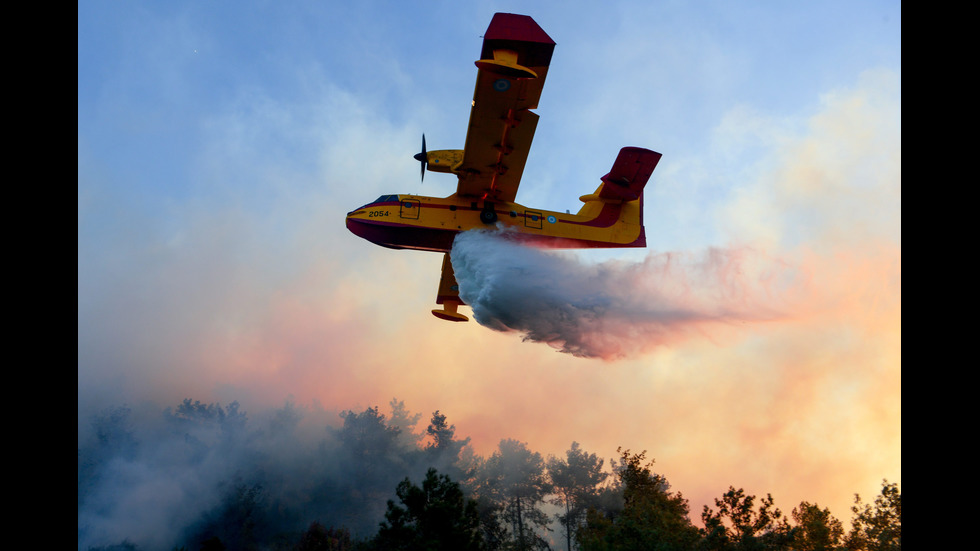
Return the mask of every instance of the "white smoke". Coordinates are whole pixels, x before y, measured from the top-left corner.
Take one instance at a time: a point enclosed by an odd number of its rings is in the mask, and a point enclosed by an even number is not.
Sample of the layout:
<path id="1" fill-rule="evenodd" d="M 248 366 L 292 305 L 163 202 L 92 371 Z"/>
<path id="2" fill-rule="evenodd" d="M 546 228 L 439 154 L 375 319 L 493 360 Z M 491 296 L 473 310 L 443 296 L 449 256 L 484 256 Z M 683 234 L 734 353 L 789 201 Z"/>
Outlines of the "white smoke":
<path id="1" fill-rule="evenodd" d="M 451 258 L 461 297 L 472 309 L 477 322 L 494 330 L 520 332 L 525 340 L 547 343 L 561 351 L 578 356 L 611 359 L 628 357 L 695 333 L 711 337 L 714 329 L 743 322 L 771 320 L 784 316 L 789 308 L 787 288 L 795 283 L 798 274 L 789 265 L 747 248 L 711 248 L 699 254 L 678 252 L 650 253 L 643 262 L 607 262 L 591 265 L 569 254 L 528 247 L 507 238 L 506 232 L 477 230 L 458 234 L 452 249 Z"/>

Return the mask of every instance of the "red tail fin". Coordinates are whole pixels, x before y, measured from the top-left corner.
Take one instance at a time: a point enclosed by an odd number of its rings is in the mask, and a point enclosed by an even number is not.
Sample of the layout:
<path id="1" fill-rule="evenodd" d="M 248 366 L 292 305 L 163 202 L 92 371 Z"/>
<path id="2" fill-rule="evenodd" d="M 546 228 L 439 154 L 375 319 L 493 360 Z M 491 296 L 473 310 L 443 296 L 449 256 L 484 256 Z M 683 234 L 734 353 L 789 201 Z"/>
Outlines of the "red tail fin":
<path id="1" fill-rule="evenodd" d="M 601 178 L 603 185 L 598 195 L 602 199 L 629 201 L 635 200 L 641 196 L 643 189 L 661 157 L 661 154 L 647 149 L 636 147 L 623 147 L 620 152 L 610 172 Z"/>

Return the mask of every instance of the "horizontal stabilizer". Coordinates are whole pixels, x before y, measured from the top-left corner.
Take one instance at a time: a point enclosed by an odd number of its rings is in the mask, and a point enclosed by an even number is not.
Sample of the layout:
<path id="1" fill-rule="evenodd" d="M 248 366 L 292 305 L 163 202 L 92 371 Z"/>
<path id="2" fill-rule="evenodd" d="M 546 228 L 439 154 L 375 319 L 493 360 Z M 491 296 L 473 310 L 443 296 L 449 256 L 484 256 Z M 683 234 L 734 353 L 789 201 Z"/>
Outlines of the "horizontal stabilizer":
<path id="1" fill-rule="evenodd" d="M 603 184 L 598 194 L 598 198 L 608 200 L 631 201 L 638 198 L 661 157 L 661 154 L 647 149 L 636 147 L 623 147 L 620 152 L 610 172 L 601 178 Z"/>

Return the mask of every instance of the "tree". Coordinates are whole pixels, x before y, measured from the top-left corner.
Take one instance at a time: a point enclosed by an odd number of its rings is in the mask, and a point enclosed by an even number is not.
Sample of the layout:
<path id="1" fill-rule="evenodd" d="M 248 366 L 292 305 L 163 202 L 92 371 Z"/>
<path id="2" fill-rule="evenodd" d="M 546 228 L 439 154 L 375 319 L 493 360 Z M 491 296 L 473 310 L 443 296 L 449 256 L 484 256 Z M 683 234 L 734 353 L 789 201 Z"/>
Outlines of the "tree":
<path id="1" fill-rule="evenodd" d="M 133 460 L 138 455 L 139 447 L 130 417 L 131 409 L 125 406 L 106 408 L 94 417 L 91 424 L 95 438 L 94 442 L 77 448 L 77 472 L 78 478 L 77 504 L 80 510 L 89 495 L 98 485 L 105 474 L 104 470 L 114 459 Z"/>
<path id="2" fill-rule="evenodd" d="M 669 551 L 676 550 L 694 550 L 699 536 L 698 531 L 690 522 L 687 500 L 679 493 L 671 493 L 666 478 L 651 471 L 652 461 L 644 464 L 645 452 L 635 454 L 619 449 L 623 462 L 617 474 L 623 486 L 623 510 L 617 517 L 611 518 L 595 509 L 589 509 L 586 520 L 586 525 L 579 530 L 577 539 L 581 550 L 604 550 L 608 549 Z"/>
<path id="3" fill-rule="evenodd" d="M 704 549 L 724 551 L 732 550 L 743 551 L 778 549 L 786 548 L 793 537 L 793 532 L 781 511 L 773 506 L 773 500 L 771 494 L 761 500 L 758 510 L 754 510 L 755 496 L 745 494 L 744 490 L 731 487 L 721 498 L 713 500 L 719 509 L 717 514 L 705 505 L 701 516 L 705 526 L 703 544 Z"/>
<path id="4" fill-rule="evenodd" d="M 87 551 L 138 551 L 138 547 L 127 539 L 117 544 L 94 547 L 89 547 Z"/>
<path id="5" fill-rule="evenodd" d="M 269 421 L 268 427 L 270 436 L 276 439 L 286 440 L 293 437 L 295 429 L 303 418 L 303 414 L 301 409 L 297 407 L 292 396 L 289 396 L 281 409 L 274 410 L 273 416 Z"/>
<path id="6" fill-rule="evenodd" d="M 451 477 L 462 480 L 466 478 L 466 474 L 459 464 L 462 450 L 470 441 L 469 437 L 459 441 L 455 437 L 455 426 L 448 423 L 445 415 L 436 410 L 433 414 L 430 422 L 426 430 L 426 435 L 431 441 L 423 448 L 427 457 L 428 464 L 449 473 Z"/>
<path id="7" fill-rule="evenodd" d="M 415 426 L 421 418 L 422 413 L 411 414 L 407 409 L 403 401 L 392 398 L 389 404 L 391 410 L 391 414 L 388 425 L 399 430 L 400 437 L 406 445 L 417 446 L 421 436 L 414 433 Z"/>
<path id="8" fill-rule="evenodd" d="M 340 414 L 344 422 L 339 434 L 342 445 L 358 460 L 363 460 L 371 457 L 384 456 L 395 450 L 401 429 L 387 424 L 385 415 L 379 412 L 379 407 L 368 407 L 363 413 L 358 414 L 351 410 Z"/>
<path id="9" fill-rule="evenodd" d="M 164 415 L 176 423 L 185 426 L 198 425 L 217 424 L 223 432 L 230 433 L 241 429 L 247 421 L 247 415 L 243 412 L 239 412 L 239 403 L 234 401 L 228 405 L 227 409 L 222 407 L 219 403 L 205 404 L 185 398 L 172 414 L 170 408 L 165 409 Z"/>
<path id="10" fill-rule="evenodd" d="M 226 546 L 222 542 L 219 537 L 215 536 L 203 541 L 200 546 L 201 551 L 226 551 Z"/>
<path id="11" fill-rule="evenodd" d="M 511 539 L 515 548 L 520 550 L 538 548 L 544 545 L 544 541 L 535 531 L 535 527 L 547 530 L 549 518 L 541 509 L 545 496 L 552 490 L 544 472 L 544 461 L 540 454 L 529 450 L 525 444 L 511 439 L 501 440 L 496 452 L 482 464 L 476 494 L 494 507 L 497 516 L 511 527 Z"/>
<path id="12" fill-rule="evenodd" d="M 112 457 L 118 456 L 127 459 L 131 459 L 136 455 L 137 444 L 130 418 L 131 410 L 125 406 L 107 408 L 94 418 L 92 424 L 98 444 L 104 455 Z"/>
<path id="13" fill-rule="evenodd" d="M 200 458 L 215 446 L 221 446 L 225 449 L 236 447 L 244 435 L 247 422 L 247 415 L 239 410 L 240 404 L 235 400 L 225 408 L 218 403 L 208 404 L 185 398 L 175 411 L 168 407 L 164 412 L 164 416 L 175 435 L 179 434 Z"/>
<path id="14" fill-rule="evenodd" d="M 345 528 L 336 529 L 332 528 L 328 529 L 324 528 L 319 522 L 314 521 L 302 536 L 299 543 L 295 547 L 295 551 L 349 551 L 353 548 L 349 531 Z"/>
<path id="15" fill-rule="evenodd" d="M 391 499 L 387 503 L 388 511 L 373 544 L 379 549 L 394 550 L 424 550 L 429 551 L 448 550 L 481 550 L 485 548 L 480 533 L 480 525 L 476 501 L 465 498 L 460 486 L 445 475 L 438 475 L 436 469 L 429 469 L 421 487 L 416 486 L 407 478 L 397 485 L 396 494 L 402 505 L 397 505 Z"/>
<path id="16" fill-rule="evenodd" d="M 454 463 L 459 459 L 459 455 L 461 451 L 470 441 L 469 437 L 463 440 L 455 440 L 455 425 L 449 425 L 447 421 L 447 417 L 437 409 L 433 414 L 429 425 L 426 430 L 426 434 L 431 438 L 431 442 L 425 448 L 438 456 Z"/>
<path id="17" fill-rule="evenodd" d="M 343 454 L 342 461 L 348 462 L 343 466 L 353 477 L 351 481 L 361 491 L 374 490 L 387 494 L 396 481 L 407 474 L 405 457 L 400 446 L 399 437 L 401 430 L 397 427 L 388 425 L 384 416 L 376 406 L 368 408 L 361 414 L 350 411 L 341 414 L 344 423 L 338 434 Z"/>
<path id="18" fill-rule="evenodd" d="M 853 550 L 886 551 L 901 551 L 901 493 L 896 484 L 883 480 L 881 493 L 875 498 L 874 507 L 870 504 L 863 504 L 859 495 L 855 493 L 855 505 L 851 508 L 854 515 L 852 519 L 852 528 L 847 537 L 846 548 Z"/>
<path id="19" fill-rule="evenodd" d="M 331 462 L 331 470 L 342 475 L 327 479 L 319 490 L 332 497 L 328 500 L 330 508 L 339 515 L 330 518 L 333 523 L 350 527 L 355 535 L 375 527 L 385 508 L 385 502 L 399 481 L 410 474 L 411 453 L 418 453 L 417 448 L 406 448 L 400 439 L 401 429 L 389 425 L 384 414 L 375 406 L 358 413 L 349 410 L 341 414 L 344 426 L 334 433 L 340 445 L 325 461 Z"/>
<path id="20" fill-rule="evenodd" d="M 564 507 L 565 513 L 556 515 L 565 530 L 567 549 L 572 550 L 572 537 L 584 519 L 588 508 L 597 504 L 597 488 L 609 475 L 602 472 L 603 461 L 594 454 L 588 454 L 582 450 L 577 442 L 572 442 L 570 449 L 566 453 L 566 459 L 550 457 L 547 466 L 548 476 L 556 497 L 552 502 Z"/>
<path id="21" fill-rule="evenodd" d="M 831 515 L 829 509 L 820 509 L 817 505 L 802 501 L 799 506 L 792 511 L 792 516 L 796 525 L 792 539 L 792 548 L 797 551 L 827 551 L 839 549 L 843 535 L 843 528 L 842 523 Z"/>

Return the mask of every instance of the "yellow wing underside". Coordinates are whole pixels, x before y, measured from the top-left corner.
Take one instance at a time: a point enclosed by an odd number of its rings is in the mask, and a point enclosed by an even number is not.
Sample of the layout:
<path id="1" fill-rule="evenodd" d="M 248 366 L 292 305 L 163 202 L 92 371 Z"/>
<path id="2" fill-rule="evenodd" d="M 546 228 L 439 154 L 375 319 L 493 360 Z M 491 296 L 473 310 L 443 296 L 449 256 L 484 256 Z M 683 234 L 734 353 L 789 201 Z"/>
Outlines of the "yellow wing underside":
<path id="1" fill-rule="evenodd" d="M 495 29 L 493 21 L 485 38 L 481 61 L 477 61 L 478 72 L 462 161 L 455 169 L 459 179 L 457 192 L 459 196 L 514 202 L 538 121 L 538 115 L 529 110 L 536 108 L 544 85 L 554 44 L 535 23 L 533 29 L 510 30 L 499 27 Z M 530 39 L 526 40 L 518 38 L 522 33 Z"/>
<path id="2" fill-rule="evenodd" d="M 492 202 L 514 202 L 539 118 L 531 109 L 536 108 L 543 88 L 555 43 L 529 16 L 499 13 L 494 15 L 485 35 L 480 59 L 476 61 L 478 71 L 466 139 L 460 163 L 456 164 L 450 152 L 446 152 L 447 158 L 458 178 L 457 196 Z M 457 306 L 462 305 L 448 252 L 444 258 L 437 303 L 443 305 L 443 310 L 432 310 L 437 317 L 453 321 L 466 321 L 467 317 L 457 313 Z"/>

